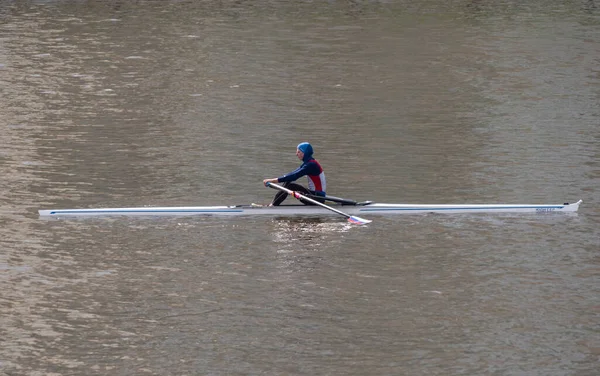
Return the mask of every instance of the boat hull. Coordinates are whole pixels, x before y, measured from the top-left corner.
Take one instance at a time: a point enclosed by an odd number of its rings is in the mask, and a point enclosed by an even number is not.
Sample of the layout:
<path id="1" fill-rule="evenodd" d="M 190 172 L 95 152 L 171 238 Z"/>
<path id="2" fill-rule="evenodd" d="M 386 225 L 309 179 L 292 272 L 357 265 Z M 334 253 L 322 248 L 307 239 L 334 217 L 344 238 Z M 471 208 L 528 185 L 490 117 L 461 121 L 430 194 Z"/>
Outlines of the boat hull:
<path id="1" fill-rule="evenodd" d="M 167 207 L 108 208 L 39 210 L 39 216 L 44 217 L 87 217 L 110 216 L 188 216 L 209 215 L 230 216 L 253 215 L 287 216 L 306 215 L 320 216 L 327 215 L 336 215 L 331 211 L 317 206 L 287 205 L 272 207 L 245 205 L 238 205 L 234 206 Z M 445 205 L 394 204 L 373 203 L 364 205 L 354 205 L 332 206 L 350 215 L 391 215 L 437 213 L 450 214 L 473 213 L 541 213 L 564 212 L 576 212 L 582 200 L 572 204 L 538 205 L 481 204 Z"/>

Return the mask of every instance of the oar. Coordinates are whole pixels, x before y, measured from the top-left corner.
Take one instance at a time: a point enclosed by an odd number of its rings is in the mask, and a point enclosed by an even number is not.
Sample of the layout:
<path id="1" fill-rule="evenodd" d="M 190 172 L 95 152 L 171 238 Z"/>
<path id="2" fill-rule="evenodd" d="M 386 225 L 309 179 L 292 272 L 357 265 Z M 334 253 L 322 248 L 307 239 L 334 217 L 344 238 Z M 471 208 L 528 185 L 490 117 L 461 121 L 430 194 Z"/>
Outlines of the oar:
<path id="1" fill-rule="evenodd" d="M 354 216 L 352 216 L 322 203 L 305 196 L 295 191 L 290 190 L 277 184 L 268 182 L 267 181 L 266 186 L 283 191 L 293 196 L 299 200 L 303 200 L 330 210 L 347 218 L 348 222 L 355 224 L 367 224 L 373 221 Z"/>

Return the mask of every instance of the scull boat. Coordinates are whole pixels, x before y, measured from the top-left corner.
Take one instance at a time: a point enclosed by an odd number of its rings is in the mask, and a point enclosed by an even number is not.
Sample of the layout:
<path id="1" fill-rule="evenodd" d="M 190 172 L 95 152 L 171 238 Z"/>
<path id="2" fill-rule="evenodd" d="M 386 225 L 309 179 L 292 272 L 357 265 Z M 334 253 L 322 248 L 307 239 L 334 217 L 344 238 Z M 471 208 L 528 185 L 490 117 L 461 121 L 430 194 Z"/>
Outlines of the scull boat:
<path id="1" fill-rule="evenodd" d="M 326 208 L 318 206 L 296 205 L 266 206 L 252 204 L 248 205 L 216 206 L 160 207 L 101 208 L 79 209 L 61 209 L 39 210 L 39 216 L 46 217 L 137 216 L 187 216 L 208 215 L 231 216 L 257 215 L 280 216 L 316 216 L 331 215 L 335 213 Z M 571 203 L 545 205 L 533 204 L 461 204 L 457 205 L 447 204 L 393 204 L 366 202 L 356 202 L 349 200 L 327 197 L 328 201 L 337 202 L 330 207 L 336 208 L 350 215 L 390 215 L 436 213 L 454 214 L 461 213 L 542 213 L 565 212 L 576 212 L 583 200 Z"/>

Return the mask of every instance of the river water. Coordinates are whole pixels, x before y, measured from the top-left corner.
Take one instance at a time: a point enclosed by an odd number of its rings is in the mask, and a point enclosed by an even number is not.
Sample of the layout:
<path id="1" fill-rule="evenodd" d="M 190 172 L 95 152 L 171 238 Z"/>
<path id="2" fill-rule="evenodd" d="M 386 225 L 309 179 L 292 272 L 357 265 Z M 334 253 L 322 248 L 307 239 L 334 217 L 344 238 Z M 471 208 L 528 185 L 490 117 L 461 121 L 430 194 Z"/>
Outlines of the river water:
<path id="1" fill-rule="evenodd" d="M 596 0 L 478 1 L 474 0 L 255 2 L 233 1 L 0 1 L 0 375 L 598 375 L 600 364 L 600 6 Z M 296 167 L 295 145 L 310 140 L 328 176 L 328 194 L 360 200 L 415 203 L 559 203 L 585 200 L 575 215 L 425 215 L 374 218 L 368 226 L 351 226 L 341 218 L 192 218 L 40 220 L 37 209 L 143 206 L 211 205 L 268 202 L 274 192 L 261 186 L 262 178 L 278 176 Z"/>

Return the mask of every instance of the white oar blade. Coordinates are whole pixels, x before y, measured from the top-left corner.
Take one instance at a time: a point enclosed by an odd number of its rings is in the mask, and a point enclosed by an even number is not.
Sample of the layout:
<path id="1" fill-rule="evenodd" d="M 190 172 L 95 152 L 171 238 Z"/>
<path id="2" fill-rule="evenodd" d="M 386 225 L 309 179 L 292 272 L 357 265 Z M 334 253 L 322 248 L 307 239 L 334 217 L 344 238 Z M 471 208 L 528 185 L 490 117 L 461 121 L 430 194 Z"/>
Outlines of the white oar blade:
<path id="1" fill-rule="evenodd" d="M 348 222 L 355 224 L 361 225 L 370 223 L 373 221 L 354 216 L 350 216 L 348 219 Z"/>

